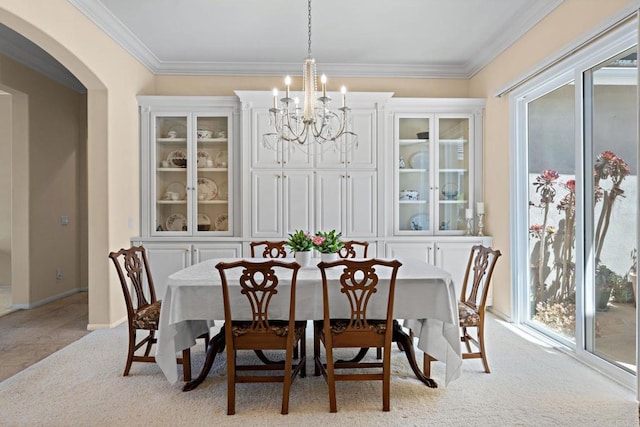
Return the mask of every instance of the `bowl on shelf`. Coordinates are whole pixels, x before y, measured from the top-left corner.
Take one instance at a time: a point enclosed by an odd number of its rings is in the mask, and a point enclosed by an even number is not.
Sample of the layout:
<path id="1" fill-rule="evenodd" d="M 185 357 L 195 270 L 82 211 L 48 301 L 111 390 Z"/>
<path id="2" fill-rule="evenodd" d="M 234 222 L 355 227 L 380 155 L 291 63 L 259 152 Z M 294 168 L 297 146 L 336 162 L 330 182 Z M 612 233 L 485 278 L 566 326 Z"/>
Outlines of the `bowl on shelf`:
<path id="1" fill-rule="evenodd" d="M 399 199 L 402 200 L 418 200 L 418 195 L 419 195 L 418 191 L 414 190 L 401 190 L 399 194 Z"/>
<path id="2" fill-rule="evenodd" d="M 457 186 L 454 184 L 449 183 L 444 186 L 443 187 L 441 193 L 446 200 L 454 200 L 457 198 L 458 194 Z"/>
<path id="3" fill-rule="evenodd" d="M 187 163 L 187 159 L 185 158 L 174 158 L 171 160 L 174 165 L 182 168 L 186 167 Z"/>
<path id="4" fill-rule="evenodd" d="M 211 138 L 212 134 L 211 130 L 199 129 L 197 131 L 197 137 L 200 139 L 204 138 L 207 139 L 207 138 Z"/>
<path id="5" fill-rule="evenodd" d="M 423 131 L 425 132 L 419 132 L 416 134 L 418 139 L 429 139 L 429 132 L 427 131 Z"/>

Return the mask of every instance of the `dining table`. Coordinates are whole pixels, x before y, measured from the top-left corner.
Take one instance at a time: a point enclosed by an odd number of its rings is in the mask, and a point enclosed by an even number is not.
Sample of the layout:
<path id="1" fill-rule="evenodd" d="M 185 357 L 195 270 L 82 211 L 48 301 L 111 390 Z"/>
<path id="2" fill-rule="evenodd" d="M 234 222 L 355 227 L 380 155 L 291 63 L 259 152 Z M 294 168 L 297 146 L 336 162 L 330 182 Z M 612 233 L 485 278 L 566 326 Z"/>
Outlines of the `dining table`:
<path id="1" fill-rule="evenodd" d="M 462 362 L 458 320 L 458 308 L 454 285 L 449 272 L 420 259 L 407 257 L 398 259 L 402 264 L 397 273 L 393 311 L 394 323 L 393 339 L 404 353 L 416 378 L 430 387 L 437 387 L 437 383 L 422 372 L 416 362 L 413 339 L 402 328 L 409 328 L 417 340 L 415 344 L 419 350 L 435 359 L 445 363 L 445 384 L 459 378 Z M 253 261 L 265 261 L 264 258 L 213 258 L 175 272 L 168 277 L 160 314 L 156 350 L 156 362 L 170 383 L 174 384 L 178 380 L 176 353 L 194 345 L 197 337 L 209 332 L 216 322 L 224 323 L 224 307 L 220 275 L 215 266 L 220 262 L 233 262 L 243 259 Z M 320 269 L 316 265 L 300 268 L 296 281 L 296 320 L 323 320 L 323 309 L 322 281 Z M 224 350 L 224 334 L 222 330 L 211 339 L 207 351 L 207 357 L 202 371 L 197 378 L 184 386 L 185 391 L 193 389 L 205 379 L 217 354 Z M 288 319 L 288 307 L 271 306 L 269 311 L 272 319 Z M 372 316 L 378 311 L 383 314 L 383 307 L 372 307 Z M 291 258 L 280 261 L 295 261 Z M 362 350 L 357 357 L 364 356 Z M 287 286 L 283 282 L 278 286 Z"/>

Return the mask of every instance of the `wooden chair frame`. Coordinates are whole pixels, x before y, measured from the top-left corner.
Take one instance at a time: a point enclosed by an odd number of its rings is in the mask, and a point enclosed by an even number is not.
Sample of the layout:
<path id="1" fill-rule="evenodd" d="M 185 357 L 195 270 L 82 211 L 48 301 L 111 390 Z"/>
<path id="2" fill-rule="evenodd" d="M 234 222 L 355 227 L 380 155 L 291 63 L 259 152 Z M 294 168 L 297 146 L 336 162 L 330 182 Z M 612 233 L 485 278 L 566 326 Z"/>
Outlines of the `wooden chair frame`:
<path id="1" fill-rule="evenodd" d="M 492 276 L 497 260 L 501 255 L 501 251 L 480 245 L 474 245 L 471 249 L 464 277 L 459 304 L 459 310 L 464 310 L 476 315 L 478 319 L 476 326 L 463 325 L 462 315 L 460 315 L 461 340 L 465 345 L 467 351 L 462 353 L 462 359 L 481 358 L 486 374 L 491 372 L 487 361 L 484 331 L 486 303 Z M 424 374 L 430 377 L 430 362 L 434 360 L 430 355 L 424 354 Z M 471 328 L 476 330 L 475 336 L 469 333 Z M 475 345 L 476 351 L 472 349 L 471 344 Z"/>
<path id="2" fill-rule="evenodd" d="M 343 259 L 352 258 L 356 258 L 357 256 L 356 247 L 361 247 L 363 253 L 361 258 L 366 258 L 368 249 L 369 243 L 365 241 L 360 241 L 351 240 L 347 241 L 343 241 L 344 245 L 338 252 L 338 256 Z"/>
<path id="3" fill-rule="evenodd" d="M 259 262 L 242 260 L 231 263 L 219 263 L 215 266 L 219 271 L 222 283 L 225 317 L 224 329 L 227 359 L 227 415 L 235 414 L 235 387 L 237 383 L 263 382 L 283 382 L 281 414 L 288 414 L 289 397 L 291 385 L 298 374 L 305 377 L 306 355 L 306 345 L 305 341 L 306 321 L 295 322 L 296 279 L 300 264 L 275 260 Z M 274 321 L 269 318 L 269 304 L 278 292 L 279 279 L 275 269 L 289 270 L 291 274 L 291 282 L 289 298 L 289 319 L 285 321 Z M 280 362 L 270 362 L 262 365 L 248 364 L 237 364 L 237 350 L 285 350 L 285 359 Z M 247 303 L 251 308 L 252 320 L 235 320 L 230 302 L 232 293 L 237 297 L 243 294 L 247 299 Z M 229 286 L 227 271 L 241 268 L 242 273 L 238 280 L 238 286 Z M 240 372 L 248 372 L 264 371 L 281 371 L 282 375 L 241 375 Z M 300 358 L 294 366 L 293 362 L 293 350 L 300 345 Z"/>
<path id="4" fill-rule="evenodd" d="M 250 252 L 252 258 L 287 258 L 286 241 L 259 241 L 255 242 L 250 242 Z M 260 247 L 260 246 L 264 246 L 264 249 L 261 254 L 256 254 L 256 249 Z"/>
<path id="5" fill-rule="evenodd" d="M 152 346 L 157 340 L 155 333 L 157 329 L 161 301 L 157 300 L 153 281 L 145 248 L 141 246 L 133 246 L 128 249 L 121 249 L 116 252 L 110 252 L 109 257 L 114 263 L 123 292 L 127 310 L 129 340 L 127 360 L 123 376 L 128 376 L 133 362 L 155 363 L 155 357 L 150 354 Z M 182 365 L 184 381 L 191 381 L 190 348 L 182 350 L 182 357 L 177 358 L 177 363 Z M 141 312 L 151 307 L 156 309 L 158 318 L 151 320 L 152 325 L 144 328 L 135 325 Z M 136 335 L 138 331 L 145 331 L 146 335 L 139 342 Z M 134 354 L 143 346 L 145 347 L 143 356 Z"/>
<path id="6" fill-rule="evenodd" d="M 374 380 L 382 380 L 383 390 L 382 395 L 383 411 L 390 411 L 391 346 L 393 334 L 393 307 L 396 277 L 399 268 L 402 264 L 397 260 L 389 261 L 374 259 L 360 261 L 344 259 L 328 263 L 322 262 L 318 264 L 322 275 L 323 297 L 323 320 L 314 322 L 314 355 L 315 375 L 322 374 L 327 382 L 329 390 L 330 412 L 337 412 L 335 381 Z M 382 267 L 390 270 L 388 293 L 385 319 L 368 319 L 367 308 L 372 296 L 378 292 L 380 282 L 378 272 Z M 364 348 L 366 347 L 379 347 L 383 349 L 383 358 L 381 362 L 343 361 L 334 361 L 333 348 Z M 351 310 L 349 319 L 332 319 L 329 301 L 329 286 L 338 288 L 331 291 L 341 293 L 348 299 Z M 327 279 L 327 270 L 343 268 L 338 284 Z M 366 372 L 356 372 L 336 375 L 336 369 L 364 368 Z M 320 357 L 320 343 L 324 344 L 327 362 L 323 363 Z M 369 371 L 376 368 L 375 372 Z"/>

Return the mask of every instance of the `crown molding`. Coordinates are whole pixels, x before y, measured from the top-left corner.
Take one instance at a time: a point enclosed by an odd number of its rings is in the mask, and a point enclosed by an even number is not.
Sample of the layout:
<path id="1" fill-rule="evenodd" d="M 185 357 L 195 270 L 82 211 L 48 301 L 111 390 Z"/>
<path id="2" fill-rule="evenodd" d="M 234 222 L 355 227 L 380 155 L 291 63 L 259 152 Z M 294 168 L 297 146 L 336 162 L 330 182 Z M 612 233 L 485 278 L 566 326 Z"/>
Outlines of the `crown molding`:
<path id="1" fill-rule="evenodd" d="M 465 66 L 464 71 L 468 78 L 472 77 L 480 71 L 536 25 L 545 17 L 562 4 L 566 0 L 557 0 L 544 6 L 536 8 L 530 7 L 527 13 L 521 14 L 516 17 L 510 22 L 509 27 L 500 32 L 500 37 L 496 38 L 490 42 L 484 45 L 484 48 L 476 54 L 475 60 L 468 62 Z"/>

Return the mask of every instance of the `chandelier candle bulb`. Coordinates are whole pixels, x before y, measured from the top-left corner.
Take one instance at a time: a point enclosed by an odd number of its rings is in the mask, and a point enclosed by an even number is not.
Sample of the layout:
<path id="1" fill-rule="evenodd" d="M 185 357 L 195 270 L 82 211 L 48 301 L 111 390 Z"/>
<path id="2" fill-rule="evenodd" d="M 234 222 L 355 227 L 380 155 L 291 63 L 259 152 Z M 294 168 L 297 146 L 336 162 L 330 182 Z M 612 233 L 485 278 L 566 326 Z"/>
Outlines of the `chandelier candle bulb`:
<path id="1" fill-rule="evenodd" d="M 275 88 L 273 90 L 273 97 L 274 95 L 273 104 L 274 102 L 273 107 L 275 109 L 279 108 L 278 107 L 278 98 L 277 100 L 278 94 L 278 90 L 279 89 Z"/>
<path id="2" fill-rule="evenodd" d="M 290 92 L 291 78 L 288 74 L 285 78 L 286 92 L 286 99 L 289 99 Z"/>
<path id="3" fill-rule="evenodd" d="M 322 90 L 322 97 L 325 98 L 326 98 L 326 86 L 327 78 L 325 74 L 322 74 L 321 78 Z"/>
<path id="4" fill-rule="evenodd" d="M 346 93 L 347 91 L 346 86 L 342 86 L 341 88 L 342 100 L 342 107 L 345 107 L 346 105 Z"/>
<path id="5" fill-rule="evenodd" d="M 484 214 L 484 203 L 480 202 L 479 201 L 476 205 L 476 209 L 478 214 Z"/>

